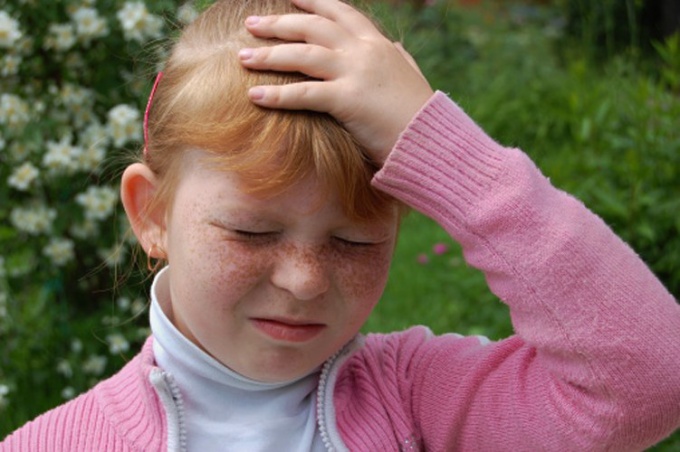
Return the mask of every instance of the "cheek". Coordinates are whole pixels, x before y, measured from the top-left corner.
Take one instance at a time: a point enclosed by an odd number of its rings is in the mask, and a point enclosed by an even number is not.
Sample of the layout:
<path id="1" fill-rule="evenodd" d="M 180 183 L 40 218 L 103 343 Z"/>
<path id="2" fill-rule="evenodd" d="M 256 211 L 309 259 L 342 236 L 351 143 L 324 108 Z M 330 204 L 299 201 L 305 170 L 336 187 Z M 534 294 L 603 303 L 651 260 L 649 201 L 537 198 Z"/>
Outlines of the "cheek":
<path id="1" fill-rule="evenodd" d="M 265 278 L 271 265 L 272 253 L 265 249 L 260 249 L 251 247 L 238 243 L 229 242 L 219 251 L 217 274 L 223 288 L 227 287 L 230 290 L 239 288 L 244 290 Z"/>
<path id="2" fill-rule="evenodd" d="M 271 263 L 271 254 L 261 249 L 253 248 L 237 242 L 221 240 L 217 238 L 213 240 L 208 240 L 199 252 L 192 253 L 192 258 L 196 263 L 189 272 L 196 271 L 191 276 L 197 289 L 206 294 L 206 298 L 215 302 L 218 309 L 227 309 L 255 287 L 266 277 Z"/>
<path id="3" fill-rule="evenodd" d="M 345 294 L 348 300 L 354 300 L 367 308 L 372 308 L 382 294 L 386 283 L 393 252 L 393 246 L 386 245 L 374 248 L 353 250 L 348 253 L 338 250 L 331 251 L 330 259 L 337 263 L 336 283 Z"/>

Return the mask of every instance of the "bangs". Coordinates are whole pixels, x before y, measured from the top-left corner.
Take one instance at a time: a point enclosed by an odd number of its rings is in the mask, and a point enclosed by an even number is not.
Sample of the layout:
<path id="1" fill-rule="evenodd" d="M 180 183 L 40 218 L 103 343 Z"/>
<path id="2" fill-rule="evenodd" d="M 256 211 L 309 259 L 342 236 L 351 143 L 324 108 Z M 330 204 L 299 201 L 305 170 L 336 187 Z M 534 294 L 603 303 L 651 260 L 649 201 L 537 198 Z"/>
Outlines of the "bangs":
<path id="1" fill-rule="evenodd" d="M 237 53 L 243 47 L 270 46 L 277 41 L 256 39 L 242 28 L 242 19 L 251 12 L 244 9 L 235 12 L 228 1 L 216 4 L 185 30 L 182 39 L 176 44 L 164 70 L 149 113 L 149 132 L 147 165 L 171 185 L 181 170 L 183 152 L 189 149 L 201 149 L 209 154 L 209 163 L 218 169 L 239 173 L 250 193 L 266 197 L 278 194 L 310 175 L 316 176 L 324 190 L 337 193 L 345 215 L 352 220 L 368 220 L 388 214 L 396 201 L 371 186 L 371 180 L 378 167 L 366 157 L 362 149 L 349 133 L 330 115 L 316 112 L 265 109 L 252 103 L 247 96 L 248 88 L 259 85 L 280 85 L 309 80 L 304 74 L 246 70 L 240 65 Z M 272 1 L 268 8 L 279 8 L 288 2 Z M 173 190 L 168 186 L 164 193 L 168 196 Z"/>

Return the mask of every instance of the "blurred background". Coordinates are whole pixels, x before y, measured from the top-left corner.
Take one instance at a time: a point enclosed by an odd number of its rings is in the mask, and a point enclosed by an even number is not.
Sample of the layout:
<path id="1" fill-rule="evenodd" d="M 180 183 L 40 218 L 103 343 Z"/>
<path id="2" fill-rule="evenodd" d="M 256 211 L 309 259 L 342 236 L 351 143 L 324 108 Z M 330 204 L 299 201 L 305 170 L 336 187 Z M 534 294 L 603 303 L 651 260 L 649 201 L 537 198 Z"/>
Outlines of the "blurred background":
<path id="1" fill-rule="evenodd" d="M 0 438 L 40 413 L 75 396 L 114 372 L 136 353 L 149 331 L 146 311 L 149 280 L 144 256 L 135 261 L 136 248 L 118 200 L 118 180 L 123 167 L 139 153 L 142 136 L 142 116 L 149 90 L 174 35 L 211 1 L 33 0 L 0 0 L 0 285 Z M 555 185 L 579 197 L 640 254 L 677 299 L 680 290 L 680 2 L 674 0 L 545 0 L 541 1 L 425 0 L 362 2 L 414 56 L 433 86 L 451 95 L 497 142 L 525 150 Z M 481 334 L 495 340 L 513 334 L 507 310 L 489 291 L 481 274 L 464 263 L 458 246 L 432 221 L 414 212 L 406 218 L 386 294 L 364 329 L 368 331 L 396 331 L 421 322 L 439 333 Z M 651 450 L 680 450 L 679 433 Z"/>

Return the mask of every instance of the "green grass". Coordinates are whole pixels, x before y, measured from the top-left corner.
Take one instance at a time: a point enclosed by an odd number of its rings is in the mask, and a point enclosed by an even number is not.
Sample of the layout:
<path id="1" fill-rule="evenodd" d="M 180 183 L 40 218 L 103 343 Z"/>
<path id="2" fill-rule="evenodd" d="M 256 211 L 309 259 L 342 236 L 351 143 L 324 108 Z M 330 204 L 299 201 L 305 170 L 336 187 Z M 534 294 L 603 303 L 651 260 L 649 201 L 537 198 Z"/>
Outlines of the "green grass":
<path id="1" fill-rule="evenodd" d="M 365 326 L 364 331 L 385 332 L 401 330 L 416 324 L 427 325 L 437 334 L 452 332 L 463 334 L 480 334 L 496 340 L 505 337 L 512 333 L 507 307 L 488 290 L 482 273 L 466 265 L 459 246 L 432 220 L 416 212 L 411 212 L 403 222 L 388 283 L 383 297 Z M 432 251 L 435 244 L 444 244 L 448 250 L 442 255 Z"/>

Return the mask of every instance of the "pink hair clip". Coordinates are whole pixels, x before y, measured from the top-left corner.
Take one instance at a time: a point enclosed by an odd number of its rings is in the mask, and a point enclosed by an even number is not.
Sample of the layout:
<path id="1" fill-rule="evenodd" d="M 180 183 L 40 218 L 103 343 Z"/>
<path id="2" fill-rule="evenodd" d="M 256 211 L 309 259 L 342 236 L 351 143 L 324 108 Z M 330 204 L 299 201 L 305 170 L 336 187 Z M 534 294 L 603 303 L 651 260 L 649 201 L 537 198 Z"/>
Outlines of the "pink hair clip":
<path id="1" fill-rule="evenodd" d="M 161 79 L 163 75 L 163 72 L 159 72 L 156 78 L 153 86 L 149 96 L 145 111 L 143 125 L 144 147 L 143 151 L 146 158 L 148 151 L 148 143 L 149 139 L 148 132 L 148 125 L 149 115 L 153 99 L 158 86 Z"/>

